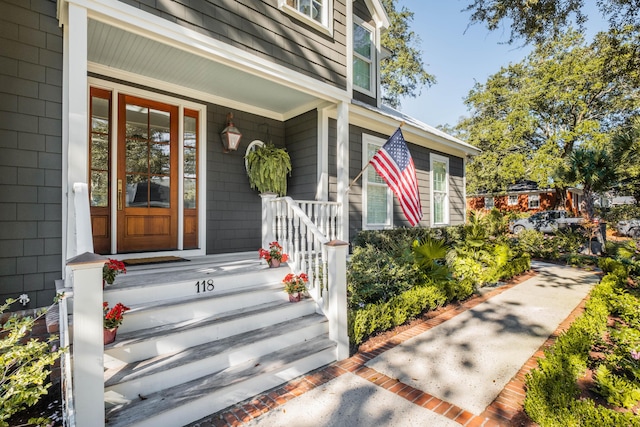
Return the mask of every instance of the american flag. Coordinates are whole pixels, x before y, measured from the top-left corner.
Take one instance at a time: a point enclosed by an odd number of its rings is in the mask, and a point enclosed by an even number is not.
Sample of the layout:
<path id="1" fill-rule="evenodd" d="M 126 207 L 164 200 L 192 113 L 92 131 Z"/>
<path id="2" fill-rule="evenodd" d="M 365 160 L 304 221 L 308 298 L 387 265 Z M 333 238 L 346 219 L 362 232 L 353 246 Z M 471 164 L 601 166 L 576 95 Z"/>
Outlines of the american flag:
<path id="1" fill-rule="evenodd" d="M 374 167 L 377 172 L 386 182 L 396 195 L 399 201 L 406 218 L 412 226 L 415 226 L 423 216 L 419 194 L 414 163 L 404 139 L 400 128 L 399 127 L 383 146 L 372 158 L 370 162 Z"/>

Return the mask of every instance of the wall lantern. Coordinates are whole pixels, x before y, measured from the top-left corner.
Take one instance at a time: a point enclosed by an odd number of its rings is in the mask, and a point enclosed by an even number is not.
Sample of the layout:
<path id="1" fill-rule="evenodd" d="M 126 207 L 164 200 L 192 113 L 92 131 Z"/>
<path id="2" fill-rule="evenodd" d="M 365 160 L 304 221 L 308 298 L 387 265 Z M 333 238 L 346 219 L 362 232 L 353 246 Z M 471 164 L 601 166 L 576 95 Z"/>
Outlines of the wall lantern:
<path id="1" fill-rule="evenodd" d="M 227 153 L 231 151 L 236 151 L 239 145 L 242 135 L 238 129 L 234 125 L 232 121 L 233 119 L 233 114 L 228 112 L 227 117 L 227 125 L 221 133 L 221 137 L 224 148 L 223 152 Z"/>

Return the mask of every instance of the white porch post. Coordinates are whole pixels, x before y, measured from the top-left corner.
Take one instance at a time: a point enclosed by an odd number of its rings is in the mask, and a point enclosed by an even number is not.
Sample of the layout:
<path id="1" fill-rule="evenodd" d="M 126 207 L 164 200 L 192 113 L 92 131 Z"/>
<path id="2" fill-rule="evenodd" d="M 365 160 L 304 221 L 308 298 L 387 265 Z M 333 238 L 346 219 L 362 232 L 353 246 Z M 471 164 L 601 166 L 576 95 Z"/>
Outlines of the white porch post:
<path id="1" fill-rule="evenodd" d="M 104 363 L 102 291 L 102 268 L 107 258 L 91 253 L 85 253 L 67 261 L 67 265 L 72 270 L 73 290 L 74 295 L 73 312 L 74 323 L 73 330 L 73 387 L 76 425 L 83 426 L 104 427 Z"/>
<path id="2" fill-rule="evenodd" d="M 63 95 L 63 152 L 66 156 L 66 171 L 63 170 L 64 198 L 64 205 L 66 209 L 66 230 L 62 233 L 65 240 L 63 244 L 66 248 L 64 259 L 68 259 L 78 255 L 78 250 L 75 236 L 76 224 L 75 212 L 73 204 L 73 184 L 78 183 L 86 183 L 88 179 L 88 146 L 87 142 L 88 134 L 88 88 L 87 65 L 87 38 L 88 26 L 87 9 L 72 3 L 68 3 L 67 21 L 64 25 L 64 50 L 63 54 L 64 68 Z"/>
<path id="3" fill-rule="evenodd" d="M 349 204 L 348 202 L 349 196 L 346 191 L 349 185 L 349 105 L 345 102 L 339 102 L 337 105 L 337 126 L 336 145 L 337 151 L 336 155 L 337 161 L 337 200 L 340 204 L 340 211 L 339 218 L 341 222 L 341 226 L 338 232 L 338 238 L 344 241 L 348 241 L 349 233 Z"/>
<path id="4" fill-rule="evenodd" d="M 272 205 L 271 201 L 275 199 L 277 195 L 273 193 L 264 193 L 260 195 L 262 202 L 262 248 L 269 248 L 269 244 L 275 240 L 275 236 L 273 228 L 273 212 Z"/>
<path id="5" fill-rule="evenodd" d="M 348 250 L 348 243 L 342 241 L 334 240 L 326 244 L 327 249 L 328 263 L 328 298 L 329 338 L 337 343 L 337 349 L 336 354 L 337 360 L 343 360 L 349 357 L 349 344 L 347 318 L 347 289 L 346 262 Z"/>

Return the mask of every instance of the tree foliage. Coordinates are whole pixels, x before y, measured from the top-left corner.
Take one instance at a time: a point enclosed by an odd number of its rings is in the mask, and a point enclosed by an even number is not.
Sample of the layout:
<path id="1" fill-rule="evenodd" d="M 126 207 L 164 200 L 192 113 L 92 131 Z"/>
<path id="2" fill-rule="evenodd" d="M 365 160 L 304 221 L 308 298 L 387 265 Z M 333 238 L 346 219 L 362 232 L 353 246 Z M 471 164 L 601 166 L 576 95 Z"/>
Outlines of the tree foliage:
<path id="1" fill-rule="evenodd" d="M 624 194 L 632 195 L 636 201 L 636 205 L 640 206 L 640 120 L 635 120 L 630 125 L 619 130 L 612 139 L 610 148 L 611 152 L 611 156 L 616 162 L 618 178 L 617 190 Z"/>
<path id="2" fill-rule="evenodd" d="M 472 13 L 470 23 L 484 23 L 490 31 L 497 30 L 503 25 L 510 25 L 510 36 L 509 43 L 519 40 L 523 40 L 527 43 L 539 43 L 550 39 L 559 38 L 568 27 L 574 27 L 582 31 L 588 18 L 584 11 L 585 0 L 534 0 L 530 1 L 510 0 L 473 0 L 464 10 Z M 596 4 L 604 17 L 608 19 L 611 29 L 621 29 L 626 26 L 633 26 L 637 28 L 640 24 L 640 0 L 596 0 Z"/>
<path id="3" fill-rule="evenodd" d="M 560 160 L 569 158 L 575 147 L 604 148 L 611 132 L 638 114 L 638 88 L 639 76 L 637 68 L 629 67 L 629 59 L 638 43 L 638 34 L 632 30 L 611 34 L 599 33 L 589 45 L 577 31 L 569 31 L 558 39 L 537 44 L 532 52 L 522 62 L 506 66 L 483 83 L 476 84 L 465 101 L 472 115 L 458 124 L 459 134 L 463 134 L 465 139 L 484 151 L 468 164 L 468 192 L 473 193 L 481 190 L 502 191 L 510 184 L 522 179 L 536 181 L 542 187 L 554 186 L 562 189 L 568 184 L 555 174 Z"/>
<path id="4" fill-rule="evenodd" d="M 383 92 L 382 99 L 384 103 L 394 108 L 399 108 L 401 97 L 415 97 L 420 95 L 422 86 L 430 86 L 436 82 L 435 76 L 426 72 L 419 47 L 419 38 L 409 27 L 414 14 L 405 7 L 397 11 L 395 5 L 395 0 L 382 0 L 390 21 L 390 25 L 387 31 L 382 34 L 381 39 L 382 46 L 390 51 L 390 56 L 381 61 L 381 84 Z"/>

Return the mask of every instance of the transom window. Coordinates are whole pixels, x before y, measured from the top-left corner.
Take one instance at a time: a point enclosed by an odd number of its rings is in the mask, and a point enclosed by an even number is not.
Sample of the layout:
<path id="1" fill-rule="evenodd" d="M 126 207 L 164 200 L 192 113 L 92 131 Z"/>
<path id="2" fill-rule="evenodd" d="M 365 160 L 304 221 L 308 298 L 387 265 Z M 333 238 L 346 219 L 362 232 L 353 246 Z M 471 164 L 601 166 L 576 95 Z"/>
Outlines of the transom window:
<path id="1" fill-rule="evenodd" d="M 373 91 L 374 79 L 374 54 L 375 50 L 374 37 L 374 29 L 363 22 L 354 22 L 353 31 L 353 81 L 354 87 L 367 94 L 374 95 Z"/>

